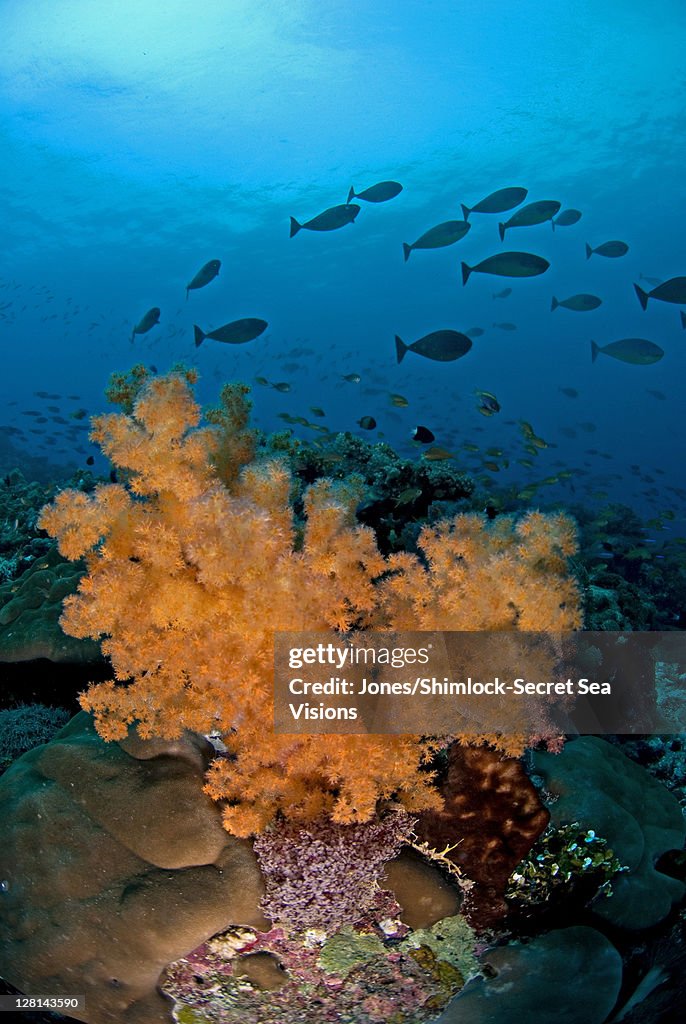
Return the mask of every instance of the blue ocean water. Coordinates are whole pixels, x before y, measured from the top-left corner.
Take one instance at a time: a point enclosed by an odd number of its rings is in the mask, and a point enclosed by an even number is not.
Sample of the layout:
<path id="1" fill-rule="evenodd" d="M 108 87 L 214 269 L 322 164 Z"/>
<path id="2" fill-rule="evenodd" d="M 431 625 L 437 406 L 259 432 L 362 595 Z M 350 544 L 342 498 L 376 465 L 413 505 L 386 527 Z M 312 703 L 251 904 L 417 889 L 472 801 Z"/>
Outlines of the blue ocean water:
<path id="1" fill-rule="evenodd" d="M 3 0 L 0 11 L 4 55 L 0 69 L 0 186 L 3 234 L 0 262 L 0 333 L 3 349 L 0 461 L 4 472 L 30 454 L 64 470 L 81 467 L 90 453 L 103 473 L 107 466 L 87 440 L 87 421 L 71 413 L 106 409 L 103 390 L 110 373 L 141 361 L 163 372 L 178 359 L 199 369 L 201 400 L 212 402 L 224 380 L 286 382 L 288 393 L 254 384 L 255 421 L 266 430 L 284 429 L 281 413 L 390 442 L 401 454 L 420 457 L 409 436 L 419 423 L 487 488 L 510 487 L 510 495 L 564 471 L 561 482 L 539 486 L 527 504 L 622 501 L 646 515 L 674 510 L 671 531 L 683 533 L 686 504 L 683 476 L 686 340 L 678 304 L 650 300 L 643 312 L 633 289 L 686 274 L 683 169 L 686 162 L 683 58 L 686 10 L 680 0 L 552 0 L 544 6 L 535 0 L 406 0 L 370 3 L 359 0 L 206 0 L 196 11 L 181 1 Z M 402 245 L 508 185 L 527 188 L 527 202 L 550 198 L 583 213 L 579 223 L 552 231 L 550 222 L 510 230 L 501 244 L 496 223 L 511 215 L 471 214 L 468 236 L 450 247 L 403 254 Z M 396 199 L 362 206 L 355 223 L 333 231 L 288 233 L 290 216 L 304 222 L 367 187 L 389 178 L 404 185 Z M 397 365 L 394 336 L 411 343 L 435 329 L 469 330 L 483 328 L 467 356 L 444 364 L 410 353 Z M 473 274 L 464 286 L 459 267 L 514 248 L 549 260 L 546 273 L 526 280 Z M 194 323 L 208 331 L 241 317 L 264 317 L 269 330 L 244 346 L 192 341 Z M 653 365 L 632 365 L 601 354 L 593 364 L 590 346 L 632 337 L 649 339 L 665 351 Z M 603 299 L 594 312 L 551 311 L 551 300 L 585 292 Z M 185 298 L 185 285 L 210 258 L 223 263 L 218 278 Z M 585 257 L 585 249 L 617 238 L 630 246 L 622 258 Z M 132 328 L 153 305 L 161 308 L 160 324 L 131 343 Z M 478 412 L 477 389 L 496 395 L 501 411 L 487 418 Z M 548 444 L 534 456 L 524 450 L 523 420 Z M 356 422 L 366 415 L 377 420 L 377 431 L 363 431 Z M 296 424 L 299 437 L 320 438 L 310 428 Z M 406 408 L 391 405 L 391 392 L 407 398 Z M 341 378 L 359 373 L 359 385 Z"/>

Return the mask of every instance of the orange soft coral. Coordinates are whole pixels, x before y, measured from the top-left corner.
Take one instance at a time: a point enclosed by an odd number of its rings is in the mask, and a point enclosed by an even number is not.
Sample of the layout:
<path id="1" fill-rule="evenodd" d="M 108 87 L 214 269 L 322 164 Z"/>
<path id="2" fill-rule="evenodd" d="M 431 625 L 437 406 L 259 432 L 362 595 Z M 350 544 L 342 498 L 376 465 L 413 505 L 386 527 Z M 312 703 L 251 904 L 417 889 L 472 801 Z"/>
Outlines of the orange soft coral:
<path id="1" fill-rule="evenodd" d="M 262 830 L 278 811 L 305 820 L 326 812 L 339 823 L 370 819 L 379 799 L 397 799 L 413 811 L 440 805 L 426 765 L 433 747 L 413 736 L 285 736 L 272 733 L 274 631 L 374 629 L 570 629 L 579 626 L 578 594 L 565 569 L 565 558 L 574 548 L 573 526 L 565 517 L 534 514 L 517 522 L 504 516 L 489 525 L 480 516 L 464 516 L 424 529 L 419 540 L 428 564 L 411 555 L 381 556 L 371 530 L 356 523 L 353 510 L 358 498 L 355 485 L 319 481 L 305 493 L 305 532 L 297 535 L 289 496 L 291 479 L 282 463 L 252 463 L 254 437 L 248 429 L 244 389 L 228 387 L 203 428 L 186 374 L 139 381 L 128 412 L 95 418 L 93 434 L 127 483 L 97 488 L 92 496 L 67 490 L 42 512 L 40 525 L 56 538 L 66 558 L 87 557 L 88 571 L 77 594 L 66 599 L 62 624 L 71 635 L 101 637 L 119 682 L 93 685 L 81 699 L 105 739 L 120 739 L 134 722 L 142 736 L 177 737 L 183 729 L 221 733 L 231 756 L 219 758 L 208 772 L 207 792 L 226 802 L 224 818 L 228 830 L 243 836 Z"/>

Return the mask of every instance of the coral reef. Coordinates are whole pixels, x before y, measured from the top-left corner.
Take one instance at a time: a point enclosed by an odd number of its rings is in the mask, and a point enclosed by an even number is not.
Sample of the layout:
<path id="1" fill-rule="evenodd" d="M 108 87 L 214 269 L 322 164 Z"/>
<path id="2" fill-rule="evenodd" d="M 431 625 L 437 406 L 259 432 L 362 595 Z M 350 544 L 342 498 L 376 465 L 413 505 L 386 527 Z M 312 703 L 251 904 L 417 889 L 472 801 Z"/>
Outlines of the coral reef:
<path id="1" fill-rule="evenodd" d="M 249 842 L 227 835 L 217 807 L 202 791 L 203 774 L 212 751 L 208 742 L 187 733 L 179 741 L 140 741 L 135 735 L 120 743 L 105 743 L 95 732 L 91 719 L 82 711 L 51 742 L 22 756 L 0 777 L 0 803 L 3 809 L 3 840 L 0 871 L 0 973 L 23 992 L 85 993 L 88 1024 L 171 1024 L 170 1002 L 159 994 L 156 983 L 164 966 L 235 922 L 261 927 L 269 926 L 258 908 L 264 892 L 260 871 Z"/>
<path id="2" fill-rule="evenodd" d="M 283 463 L 254 461 L 241 390 L 225 390 L 208 426 L 202 426 L 186 374 L 176 373 L 146 382 L 131 400 L 132 412 L 95 417 L 92 436 L 119 470 L 122 483 L 98 486 L 92 496 L 65 490 L 42 513 L 40 525 L 58 539 L 60 552 L 70 560 L 85 556 L 88 568 L 77 595 L 66 598 L 62 626 L 71 636 L 100 638 L 120 683 L 97 684 L 81 699 L 103 737 L 118 740 L 135 721 L 141 736 L 177 737 L 182 729 L 221 733 L 229 755 L 217 758 L 208 775 L 207 792 L 224 802 L 225 827 L 241 837 L 262 831 L 281 810 L 292 820 L 311 820 L 324 812 L 341 824 L 369 820 L 381 799 L 396 798 L 411 812 L 441 806 L 427 764 L 436 745 L 412 736 L 275 736 L 264 725 L 272 720 L 273 633 L 280 630 L 423 629 L 572 629 L 581 625 L 577 587 L 567 571 L 567 558 L 575 549 L 575 528 L 566 516 L 531 513 L 521 519 L 462 516 L 423 529 L 418 542 L 423 558 L 405 552 L 382 557 L 371 530 L 354 522 L 359 486 L 319 480 L 304 495 L 305 526 L 297 531 L 290 500 L 291 478 Z"/>
<path id="3" fill-rule="evenodd" d="M 65 726 L 69 718 L 68 712 L 64 709 L 38 704 L 20 704 L 12 708 L 0 710 L 0 772 L 25 752 L 47 742 L 61 729 Z"/>

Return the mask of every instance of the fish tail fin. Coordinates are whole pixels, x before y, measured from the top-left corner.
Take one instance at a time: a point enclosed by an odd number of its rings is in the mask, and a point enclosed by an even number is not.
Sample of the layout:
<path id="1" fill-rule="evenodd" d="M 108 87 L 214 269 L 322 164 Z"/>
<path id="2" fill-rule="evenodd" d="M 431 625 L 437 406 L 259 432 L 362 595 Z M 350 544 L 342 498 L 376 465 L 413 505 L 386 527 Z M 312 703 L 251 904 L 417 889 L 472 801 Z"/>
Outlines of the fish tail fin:
<path id="1" fill-rule="evenodd" d="M 601 351 L 600 347 L 594 342 L 596 341 L 591 340 L 591 349 L 592 363 L 595 362 L 598 355 Z"/>
<path id="2" fill-rule="evenodd" d="M 405 263 L 409 258 L 410 254 L 412 250 L 412 246 L 406 243 L 403 243 L 403 250 Z"/>
<path id="3" fill-rule="evenodd" d="M 501 242 L 502 240 L 503 242 L 505 236 L 506 226 L 503 222 L 498 224 L 498 229 Z"/>
<path id="4" fill-rule="evenodd" d="M 466 285 L 468 279 L 473 269 L 464 262 L 461 263 L 462 278 L 463 286 Z"/>
<path id="5" fill-rule="evenodd" d="M 589 244 L 587 242 L 585 245 L 586 255 L 586 259 L 590 258 L 593 252 L 593 251 Z"/>
<path id="6" fill-rule="evenodd" d="M 194 336 L 195 346 L 198 347 L 202 344 L 203 341 L 206 336 L 204 332 L 196 325 L 194 325 Z"/>
<path id="7" fill-rule="evenodd" d="M 397 363 L 400 364 L 408 350 L 408 346 L 404 343 L 400 337 L 396 335 L 395 338 L 396 351 Z"/>
<path id="8" fill-rule="evenodd" d="M 647 306 L 648 298 L 649 298 L 648 293 L 637 284 L 635 284 L 634 287 L 638 298 L 640 303 L 643 310 L 646 310 Z"/>
<path id="9" fill-rule="evenodd" d="M 686 313 L 683 312 L 685 311 L 680 311 L 681 325 L 682 329 L 686 329 Z"/>
<path id="10" fill-rule="evenodd" d="M 461 204 L 461 208 L 463 212 L 463 216 L 465 221 L 468 221 L 469 216 L 472 211 L 472 210 L 463 204 Z"/>
<path id="11" fill-rule="evenodd" d="M 298 223 L 295 218 L 291 217 L 290 220 L 290 233 L 289 237 L 294 237 L 298 232 L 301 229 L 302 225 Z"/>
<path id="12" fill-rule="evenodd" d="M 559 303 L 555 296 L 552 297 L 551 308 L 551 312 L 555 310 L 559 305 Z"/>
<path id="13" fill-rule="evenodd" d="M 346 202 L 348 204 L 350 204 L 351 200 L 356 197 L 356 194 L 354 190 L 354 187 L 351 187 L 349 191 L 348 196 Z"/>

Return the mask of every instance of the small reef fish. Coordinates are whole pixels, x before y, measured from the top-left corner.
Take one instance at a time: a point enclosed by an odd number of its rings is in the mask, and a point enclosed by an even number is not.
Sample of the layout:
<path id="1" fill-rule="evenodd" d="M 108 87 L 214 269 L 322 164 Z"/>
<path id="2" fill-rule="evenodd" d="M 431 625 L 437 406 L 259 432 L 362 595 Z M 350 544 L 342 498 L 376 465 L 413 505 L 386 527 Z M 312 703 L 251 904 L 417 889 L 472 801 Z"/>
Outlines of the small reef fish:
<path id="1" fill-rule="evenodd" d="M 490 416 L 501 411 L 501 406 L 494 394 L 478 389 L 475 393 L 480 402 L 476 409 L 483 415 Z"/>
<path id="2" fill-rule="evenodd" d="M 409 350 L 428 359 L 441 362 L 453 361 L 467 354 L 472 347 L 472 340 L 465 335 L 453 330 L 448 329 L 432 332 L 407 346 L 399 336 L 395 336 L 397 363 L 400 364 Z"/>
<path id="3" fill-rule="evenodd" d="M 360 205 L 347 203 L 335 206 L 324 211 L 308 221 L 301 224 L 294 218 L 290 217 L 290 238 L 294 237 L 300 230 L 305 229 L 313 231 L 328 231 L 335 230 L 354 222 L 360 210 Z"/>
<path id="4" fill-rule="evenodd" d="M 561 203 L 557 201 L 545 200 L 531 203 L 518 210 L 505 222 L 501 222 L 498 226 L 500 239 L 504 240 L 506 230 L 516 227 L 532 226 L 552 219 L 560 209 Z"/>
<path id="5" fill-rule="evenodd" d="M 202 288 L 212 281 L 218 275 L 221 265 L 221 261 L 217 259 L 213 259 L 205 264 L 195 275 L 191 280 L 186 287 L 186 300 L 188 300 L 188 291 Z"/>
<path id="6" fill-rule="evenodd" d="M 548 261 L 538 255 L 522 252 L 503 252 L 489 257 L 472 267 L 464 262 L 461 262 L 463 286 L 467 283 L 470 275 L 475 272 L 508 277 L 528 277 L 540 275 L 546 271 L 550 265 Z"/>
<path id="7" fill-rule="evenodd" d="M 637 283 L 633 285 L 640 303 L 643 310 L 647 308 L 648 300 L 652 298 L 665 302 L 679 304 L 686 304 L 686 276 L 682 276 L 672 278 L 661 283 L 648 292 L 641 288 Z"/>
<path id="8" fill-rule="evenodd" d="M 477 326 L 471 328 L 464 332 L 467 336 L 473 339 L 482 336 L 486 331 L 482 328 Z"/>
<path id="9" fill-rule="evenodd" d="M 349 373 L 351 374 L 342 375 L 341 379 L 349 383 L 356 383 L 354 384 L 360 383 L 361 379 L 360 375 L 356 373 Z"/>
<path id="10" fill-rule="evenodd" d="M 415 249 L 431 249 L 445 247 L 453 244 L 463 238 L 472 227 L 465 219 L 443 222 L 428 230 L 423 234 L 412 244 L 403 243 L 404 261 L 408 260 L 411 252 Z"/>
<path id="11" fill-rule="evenodd" d="M 437 446 L 433 446 L 422 453 L 422 458 L 425 460 L 430 462 L 435 461 L 445 461 L 453 458 L 454 457 L 452 453 L 441 447 Z"/>
<path id="12" fill-rule="evenodd" d="M 194 334 L 195 346 L 199 347 L 206 338 L 229 344 L 242 344 L 253 340 L 262 334 L 268 326 L 267 322 L 258 318 L 244 318 L 229 323 L 209 332 L 205 332 L 198 326 L 194 324 Z"/>
<path id="13" fill-rule="evenodd" d="M 277 382 L 275 383 L 270 383 L 271 387 L 281 393 L 288 393 L 292 390 L 290 382 Z"/>
<path id="14" fill-rule="evenodd" d="M 590 311 L 596 309 L 602 304 L 602 300 L 598 297 L 591 294 L 583 293 L 579 293 L 562 300 L 558 300 L 555 296 L 552 297 L 551 312 L 560 307 L 575 311 Z"/>
<path id="15" fill-rule="evenodd" d="M 497 190 L 487 196 L 472 207 L 468 207 L 463 204 L 461 206 L 465 220 L 468 220 L 469 215 L 473 212 L 490 214 L 506 212 L 521 204 L 525 199 L 528 193 L 527 189 L 519 187 L 509 187 Z"/>
<path id="16" fill-rule="evenodd" d="M 142 335 L 147 333 L 156 325 L 160 323 L 160 308 L 153 307 L 145 313 L 145 314 L 132 330 L 131 339 L 132 343 L 136 335 Z"/>
<path id="17" fill-rule="evenodd" d="M 617 240 L 611 240 L 593 248 L 587 242 L 585 246 L 587 259 L 589 259 L 593 253 L 608 258 L 618 258 L 628 253 L 629 247 L 625 242 Z"/>
<path id="18" fill-rule="evenodd" d="M 394 406 L 400 408 L 404 408 L 409 406 L 409 402 L 407 398 L 401 394 L 390 393 L 389 396 L 390 403 Z"/>
<path id="19" fill-rule="evenodd" d="M 358 193 L 351 187 L 348 194 L 347 204 L 350 204 L 352 199 L 361 199 L 367 202 L 374 203 L 380 203 L 385 202 L 395 197 L 403 190 L 403 186 L 399 183 L 394 181 L 383 181 L 369 187 Z"/>
<path id="20" fill-rule="evenodd" d="M 578 210 L 570 208 L 562 211 L 558 216 L 551 221 L 552 230 L 555 231 L 556 226 L 570 226 L 576 223 L 581 219 L 582 213 Z"/>
<path id="21" fill-rule="evenodd" d="M 636 365 L 647 365 L 659 361 L 664 355 L 664 350 L 654 343 L 648 340 L 639 338 L 627 338 L 610 343 L 602 347 L 598 346 L 595 341 L 591 340 L 591 348 L 592 362 L 595 362 L 599 352 L 626 363 Z"/>
<path id="22" fill-rule="evenodd" d="M 517 325 L 513 323 L 509 322 L 502 322 L 498 323 L 494 322 L 492 325 L 493 327 L 498 328 L 505 331 L 512 331 L 517 330 Z"/>
<path id="23" fill-rule="evenodd" d="M 433 432 L 424 426 L 419 425 L 414 428 L 411 434 L 411 439 L 422 444 L 430 444 L 435 440 L 435 436 Z"/>
<path id="24" fill-rule="evenodd" d="M 363 429 L 368 430 L 373 430 L 377 426 L 377 422 L 374 417 L 370 416 L 363 416 L 360 420 L 356 421 L 359 426 Z"/>
<path id="25" fill-rule="evenodd" d="M 405 505 L 414 503 L 423 494 L 421 487 L 416 487 L 412 488 L 407 488 L 401 492 L 395 502 L 395 507 L 397 508 Z"/>

